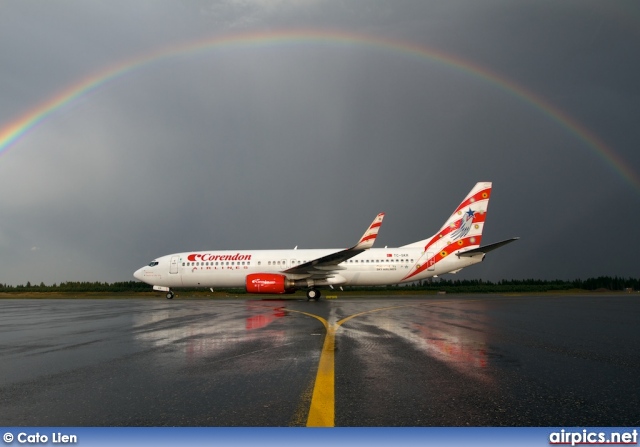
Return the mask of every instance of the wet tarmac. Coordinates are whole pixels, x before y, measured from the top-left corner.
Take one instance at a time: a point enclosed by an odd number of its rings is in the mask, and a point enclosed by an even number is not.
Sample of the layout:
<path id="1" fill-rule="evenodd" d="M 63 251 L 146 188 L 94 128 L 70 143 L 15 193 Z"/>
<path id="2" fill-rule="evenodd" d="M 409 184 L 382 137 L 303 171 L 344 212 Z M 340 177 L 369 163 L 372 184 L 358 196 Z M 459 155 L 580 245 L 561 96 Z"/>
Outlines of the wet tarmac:
<path id="1" fill-rule="evenodd" d="M 332 357 L 334 426 L 640 426 L 640 295 L 596 295 L 576 296 L 460 296 L 343 298 L 313 302 L 298 300 L 228 300 L 146 299 L 0 300 L 0 426 L 305 426 L 319 381 L 318 364 L 326 352 L 327 326 L 336 332 Z"/>

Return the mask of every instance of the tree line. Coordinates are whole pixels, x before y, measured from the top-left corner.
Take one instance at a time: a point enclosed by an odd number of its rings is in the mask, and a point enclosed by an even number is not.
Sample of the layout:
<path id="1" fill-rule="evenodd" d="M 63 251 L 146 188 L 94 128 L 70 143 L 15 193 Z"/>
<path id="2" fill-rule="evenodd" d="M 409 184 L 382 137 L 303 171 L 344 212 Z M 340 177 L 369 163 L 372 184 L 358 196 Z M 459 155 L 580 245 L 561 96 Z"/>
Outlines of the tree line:
<path id="1" fill-rule="evenodd" d="M 364 291 L 381 290 L 394 291 L 405 290 L 456 293 L 500 293 L 523 292 L 539 292 L 581 290 L 591 291 L 600 290 L 617 291 L 634 290 L 640 290 L 640 279 L 604 276 L 595 278 L 568 280 L 543 280 L 537 279 L 486 281 L 481 279 L 469 280 L 455 280 L 439 278 L 406 285 L 397 285 L 382 287 L 345 287 L 345 290 Z M 0 283 L 0 292 L 9 293 L 40 292 L 81 293 L 134 293 L 150 292 L 152 288 L 148 284 L 136 281 L 124 282 L 62 282 L 58 284 L 46 285 L 44 283 L 19 285 L 14 286 Z M 235 293 L 244 293 L 243 289 L 227 289 Z M 203 290 L 204 289 L 180 289 L 184 292 Z"/>
<path id="2" fill-rule="evenodd" d="M 122 293 L 144 292 L 152 289 L 148 284 L 135 281 L 127 281 L 125 282 L 115 282 L 111 283 L 105 282 L 62 282 L 58 284 L 46 285 L 42 282 L 39 284 L 32 284 L 28 282 L 24 285 L 16 285 L 0 284 L 0 292 L 4 292 L 9 293 L 14 292 L 18 293 L 27 292 L 50 292 L 71 293 L 76 292 L 80 293 L 97 292 Z"/>
<path id="3" fill-rule="evenodd" d="M 609 291 L 619 291 L 640 290 L 640 279 L 603 276 L 595 278 L 569 280 L 543 280 L 539 279 L 505 280 L 494 282 L 480 279 L 464 280 L 456 280 L 439 278 L 435 280 L 426 280 L 407 286 L 389 286 L 388 290 L 396 290 L 401 287 L 410 290 L 418 290 L 453 293 L 501 293 L 524 292 L 544 292 L 577 290 L 594 291 L 598 290 Z"/>

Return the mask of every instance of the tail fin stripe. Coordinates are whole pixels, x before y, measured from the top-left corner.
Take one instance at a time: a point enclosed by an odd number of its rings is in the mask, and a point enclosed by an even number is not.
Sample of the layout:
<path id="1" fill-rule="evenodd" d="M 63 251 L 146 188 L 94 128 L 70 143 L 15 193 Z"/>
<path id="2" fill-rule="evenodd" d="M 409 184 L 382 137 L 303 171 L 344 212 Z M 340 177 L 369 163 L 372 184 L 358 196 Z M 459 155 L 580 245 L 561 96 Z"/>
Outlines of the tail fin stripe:
<path id="1" fill-rule="evenodd" d="M 459 229 L 461 225 L 462 218 L 449 225 L 448 225 L 442 230 L 433 237 L 425 247 L 423 251 L 427 251 L 433 244 L 446 235 L 450 233 Z M 485 222 L 486 217 L 486 213 L 477 213 L 473 220 L 473 224 L 476 225 Z"/>
<path id="2" fill-rule="evenodd" d="M 472 196 L 463 201 L 455 211 L 454 214 L 473 203 L 483 200 L 489 200 L 491 193 L 491 187 L 480 191 Z"/>
<path id="3" fill-rule="evenodd" d="M 456 242 L 452 243 L 441 249 L 441 251 L 430 258 L 423 265 L 416 265 L 414 270 L 405 277 L 403 281 L 419 274 L 431 266 L 436 264 L 447 257 L 451 254 L 469 246 L 473 246 L 480 245 L 482 237 L 482 235 L 476 235 L 460 239 Z"/>

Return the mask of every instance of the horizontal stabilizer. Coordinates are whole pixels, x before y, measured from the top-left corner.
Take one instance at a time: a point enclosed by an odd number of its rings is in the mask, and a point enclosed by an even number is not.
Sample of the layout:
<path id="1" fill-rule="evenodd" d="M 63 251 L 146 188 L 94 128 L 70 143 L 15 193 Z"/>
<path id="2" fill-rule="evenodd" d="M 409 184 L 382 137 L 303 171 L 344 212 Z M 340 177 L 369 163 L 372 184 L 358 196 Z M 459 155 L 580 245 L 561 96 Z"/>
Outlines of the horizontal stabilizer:
<path id="1" fill-rule="evenodd" d="M 455 253 L 459 256 L 470 257 L 480 254 L 485 254 L 496 249 L 508 244 L 519 239 L 519 237 L 515 237 L 510 239 L 509 239 L 474 249 L 459 253 Z"/>

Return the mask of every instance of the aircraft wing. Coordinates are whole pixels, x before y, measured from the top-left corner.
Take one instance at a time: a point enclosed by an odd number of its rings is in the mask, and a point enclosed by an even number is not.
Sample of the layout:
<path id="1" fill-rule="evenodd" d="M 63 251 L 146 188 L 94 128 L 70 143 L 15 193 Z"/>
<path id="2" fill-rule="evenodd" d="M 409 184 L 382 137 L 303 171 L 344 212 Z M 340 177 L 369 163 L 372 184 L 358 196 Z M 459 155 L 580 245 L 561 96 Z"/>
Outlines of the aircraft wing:
<path id="1" fill-rule="evenodd" d="M 459 257 L 471 257 L 480 254 L 485 254 L 496 249 L 508 244 L 519 239 L 519 237 L 515 237 L 510 239 L 505 240 L 467 251 L 458 253 L 455 254 Z"/>
<path id="2" fill-rule="evenodd" d="M 350 248 L 335 252 L 290 268 L 282 271 L 291 275 L 300 275 L 299 277 L 327 278 L 333 272 L 344 269 L 344 268 L 337 265 L 365 251 L 373 246 L 384 217 L 384 213 L 379 213 L 365 232 L 357 244 Z"/>

